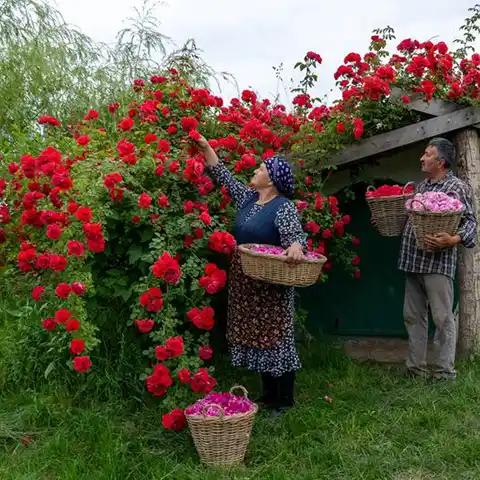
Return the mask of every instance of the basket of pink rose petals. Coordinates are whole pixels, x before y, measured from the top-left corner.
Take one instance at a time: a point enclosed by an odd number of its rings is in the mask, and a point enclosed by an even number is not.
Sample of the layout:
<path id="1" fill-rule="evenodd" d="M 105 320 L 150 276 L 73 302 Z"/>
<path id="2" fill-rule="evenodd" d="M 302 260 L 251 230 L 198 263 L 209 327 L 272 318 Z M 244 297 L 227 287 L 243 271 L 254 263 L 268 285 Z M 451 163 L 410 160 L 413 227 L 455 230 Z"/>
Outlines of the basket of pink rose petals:
<path id="1" fill-rule="evenodd" d="M 411 219 L 418 249 L 429 251 L 429 249 L 425 242 L 426 236 L 431 236 L 440 233 L 446 233 L 450 235 L 456 235 L 465 207 L 459 199 L 442 192 L 426 192 L 422 194 L 418 193 L 411 199 L 406 202 L 406 207 Z"/>
<path id="2" fill-rule="evenodd" d="M 248 392 L 243 386 L 234 386 L 229 392 L 221 393 L 211 393 L 186 409 L 185 414 L 199 456 L 202 463 L 215 466 L 230 466 L 240 464 L 244 459 L 249 442 L 254 421 L 258 406 L 248 399 Z M 243 395 L 239 396 L 232 394 L 237 389 L 242 391 Z"/>
<path id="3" fill-rule="evenodd" d="M 248 244 L 243 244 L 238 248 L 244 273 L 251 278 L 269 283 L 287 286 L 306 287 L 316 283 L 321 273 L 323 266 L 327 260 L 326 257 L 314 252 L 308 252 L 301 261 L 295 264 L 290 264 L 287 262 L 286 251 L 280 247 L 268 245 Z"/>

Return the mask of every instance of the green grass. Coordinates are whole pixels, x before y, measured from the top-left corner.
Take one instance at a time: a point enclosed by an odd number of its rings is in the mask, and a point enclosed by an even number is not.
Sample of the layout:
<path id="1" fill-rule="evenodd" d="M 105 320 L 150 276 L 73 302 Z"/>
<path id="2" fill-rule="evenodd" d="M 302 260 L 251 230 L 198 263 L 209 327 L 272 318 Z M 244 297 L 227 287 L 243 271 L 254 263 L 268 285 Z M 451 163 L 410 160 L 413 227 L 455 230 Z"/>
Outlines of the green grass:
<path id="1" fill-rule="evenodd" d="M 312 343 L 309 354 L 303 354 L 305 364 L 298 381 L 297 408 L 278 420 L 271 420 L 263 413 L 258 416 L 245 465 L 229 471 L 216 470 L 200 465 L 188 433 L 172 434 L 162 431 L 160 414 L 154 409 L 135 410 L 125 401 L 102 403 L 76 399 L 59 393 L 52 395 L 31 392 L 4 395 L 0 403 L 0 479 L 5 480 L 99 480 L 268 479 L 328 480 L 338 479 L 407 480 L 480 479 L 480 364 L 460 363 L 457 383 L 428 384 L 420 380 L 404 378 L 398 368 L 379 365 L 359 365 L 347 359 L 334 348 Z M 244 383 L 254 394 L 258 392 L 257 377 L 238 373 L 231 381 Z M 25 434 L 33 436 L 27 448 L 20 441 Z M 333 398 L 331 405 L 325 399 L 325 394 Z"/>

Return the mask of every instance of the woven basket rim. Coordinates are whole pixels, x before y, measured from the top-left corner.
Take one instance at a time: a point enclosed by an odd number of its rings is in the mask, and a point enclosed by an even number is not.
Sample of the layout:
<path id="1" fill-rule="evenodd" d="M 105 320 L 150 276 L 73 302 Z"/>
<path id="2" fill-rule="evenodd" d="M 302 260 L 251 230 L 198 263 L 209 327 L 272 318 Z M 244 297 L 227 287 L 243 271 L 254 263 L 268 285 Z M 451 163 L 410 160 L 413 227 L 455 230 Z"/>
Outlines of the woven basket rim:
<path id="1" fill-rule="evenodd" d="M 216 422 L 223 423 L 242 420 L 254 415 L 258 412 L 258 405 L 254 404 L 254 407 L 249 412 L 236 414 L 234 415 L 221 417 L 217 415 L 213 416 L 207 416 L 200 414 L 188 414 L 184 410 L 184 414 L 187 419 L 203 422 L 211 422 L 209 423 Z"/>
<path id="2" fill-rule="evenodd" d="M 248 247 L 257 246 L 276 247 L 271 245 L 265 244 L 243 244 L 238 246 L 238 250 L 242 253 L 248 255 L 252 257 L 261 257 L 284 263 L 287 261 L 287 257 L 285 256 L 276 255 L 253 251 Z M 306 257 L 299 261 L 299 263 L 320 264 L 325 264 L 328 259 L 324 256 L 318 253 L 319 257 L 314 259 Z"/>
<path id="3" fill-rule="evenodd" d="M 407 209 L 407 212 L 412 215 L 428 216 L 437 217 L 452 216 L 461 215 L 465 212 L 465 208 L 463 208 L 463 209 L 459 211 L 437 212 L 422 211 L 418 211 L 411 209 Z"/>
<path id="4" fill-rule="evenodd" d="M 386 196 L 373 197 L 369 197 L 365 195 L 366 200 L 369 201 L 387 201 L 391 199 L 393 200 L 397 200 L 403 198 L 413 196 L 415 195 L 415 192 L 410 192 L 412 193 L 398 195 Z"/>

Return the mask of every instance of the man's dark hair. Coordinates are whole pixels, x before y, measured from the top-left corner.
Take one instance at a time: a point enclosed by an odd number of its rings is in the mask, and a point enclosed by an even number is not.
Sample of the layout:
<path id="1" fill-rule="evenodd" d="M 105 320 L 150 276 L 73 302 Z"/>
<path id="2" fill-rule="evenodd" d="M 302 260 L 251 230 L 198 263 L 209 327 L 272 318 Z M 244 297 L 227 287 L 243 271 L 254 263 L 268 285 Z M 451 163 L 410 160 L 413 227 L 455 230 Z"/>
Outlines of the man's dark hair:
<path id="1" fill-rule="evenodd" d="M 442 137 L 438 137 L 431 140 L 428 144 L 428 146 L 436 147 L 438 158 L 444 160 L 445 164 L 445 168 L 450 168 L 455 165 L 456 161 L 456 150 L 454 145 L 450 141 Z"/>

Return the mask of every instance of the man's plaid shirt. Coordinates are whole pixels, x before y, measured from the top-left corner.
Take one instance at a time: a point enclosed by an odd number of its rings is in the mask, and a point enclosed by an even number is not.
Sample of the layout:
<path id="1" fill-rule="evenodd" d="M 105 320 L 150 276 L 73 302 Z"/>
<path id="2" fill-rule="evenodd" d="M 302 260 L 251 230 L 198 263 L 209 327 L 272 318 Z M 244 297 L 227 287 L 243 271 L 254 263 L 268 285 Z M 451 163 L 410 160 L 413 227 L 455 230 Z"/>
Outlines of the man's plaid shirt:
<path id="1" fill-rule="evenodd" d="M 457 261 L 457 247 L 431 252 L 419 250 L 416 246 L 416 241 L 411 220 L 408 219 L 402 238 L 398 267 L 401 271 L 425 274 L 434 273 L 443 274 L 454 279 Z M 461 244 L 468 248 L 474 247 L 476 243 L 477 229 L 477 222 L 469 187 L 449 170 L 444 179 L 434 182 L 427 179 L 417 186 L 417 193 L 423 193 L 429 191 L 440 191 L 448 194 L 455 192 L 466 208 L 457 233 L 461 238 Z"/>

